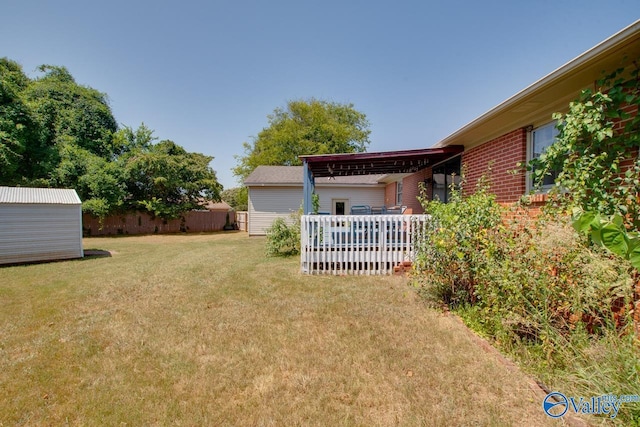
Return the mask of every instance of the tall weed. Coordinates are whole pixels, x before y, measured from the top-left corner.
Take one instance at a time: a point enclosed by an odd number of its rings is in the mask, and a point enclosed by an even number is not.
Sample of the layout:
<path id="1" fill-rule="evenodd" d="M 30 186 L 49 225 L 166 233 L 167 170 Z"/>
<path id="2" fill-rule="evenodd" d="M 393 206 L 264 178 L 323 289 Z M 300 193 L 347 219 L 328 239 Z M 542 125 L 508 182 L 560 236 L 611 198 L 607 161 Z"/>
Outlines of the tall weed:
<path id="1" fill-rule="evenodd" d="M 634 278 L 629 262 L 590 245 L 585 237 L 575 232 L 568 216 L 543 214 L 534 219 L 520 206 L 507 211 L 497 203 L 482 179 L 473 195 L 463 196 L 463 188 L 454 189 L 450 204 L 423 200 L 423 207 L 432 217 L 432 223 L 421 243 L 416 262 L 414 282 L 420 294 L 433 304 L 446 304 L 460 315 L 468 325 L 522 362 L 524 366 L 549 385 L 577 395 L 590 396 L 606 394 L 638 394 L 637 386 L 640 382 L 640 356 L 634 335 L 631 314 Z M 620 415 L 619 422 L 640 422 L 640 408 L 628 403 Z"/>
<path id="2" fill-rule="evenodd" d="M 422 286 L 425 282 L 420 281 L 419 291 L 430 300 L 441 301 L 453 307 L 475 302 L 476 297 L 475 290 L 479 271 L 484 265 L 484 251 L 491 242 L 486 238 L 490 230 L 500 226 L 502 209 L 495 201 L 495 196 L 489 193 L 487 182 L 482 179 L 478 184 L 475 193 L 467 197 L 462 197 L 462 188 L 466 183 L 462 180 L 461 188 L 452 188 L 450 203 L 442 203 L 436 200 L 431 201 L 421 198 L 421 202 L 426 213 L 431 215 L 432 220 L 422 242 L 416 260 L 416 269 L 422 273 L 421 278 L 427 278 L 428 286 Z"/>

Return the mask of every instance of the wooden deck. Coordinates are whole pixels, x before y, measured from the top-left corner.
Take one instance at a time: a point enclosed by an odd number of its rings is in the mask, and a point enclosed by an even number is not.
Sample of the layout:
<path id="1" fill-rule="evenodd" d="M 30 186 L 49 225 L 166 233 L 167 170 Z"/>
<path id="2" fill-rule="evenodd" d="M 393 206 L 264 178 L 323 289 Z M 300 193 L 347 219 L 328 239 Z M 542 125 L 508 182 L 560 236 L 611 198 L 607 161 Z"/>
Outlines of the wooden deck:
<path id="1" fill-rule="evenodd" d="M 346 215 L 342 216 L 316 215 L 303 215 L 301 221 L 301 271 L 306 274 L 392 274 L 393 267 L 406 260 L 414 261 L 415 247 L 429 220 L 429 215 Z"/>

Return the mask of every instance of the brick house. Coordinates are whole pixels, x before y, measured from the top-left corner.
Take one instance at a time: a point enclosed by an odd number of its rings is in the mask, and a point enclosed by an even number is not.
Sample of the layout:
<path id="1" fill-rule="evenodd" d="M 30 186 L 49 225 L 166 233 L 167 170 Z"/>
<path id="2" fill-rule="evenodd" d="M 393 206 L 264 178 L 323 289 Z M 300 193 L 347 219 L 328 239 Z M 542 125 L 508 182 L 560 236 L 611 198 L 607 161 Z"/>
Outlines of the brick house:
<path id="1" fill-rule="evenodd" d="M 435 144 L 431 149 L 414 150 L 408 158 L 408 151 L 315 156 L 302 156 L 305 170 L 305 211 L 316 177 L 340 176 L 344 174 L 363 173 L 368 170 L 378 173 L 397 174 L 400 178 L 387 184 L 385 191 L 385 200 L 400 192 L 402 196 L 402 204 L 408 207 L 415 213 L 421 213 L 422 209 L 417 199 L 419 184 L 423 182 L 429 198 L 437 197 L 445 202 L 448 198 L 448 189 L 453 173 L 459 175 L 463 164 L 468 182 L 473 184 L 491 167 L 490 179 L 492 192 L 496 194 L 498 202 L 506 204 L 512 203 L 531 190 L 531 177 L 523 171 L 516 172 L 518 162 L 525 162 L 538 155 L 553 142 L 556 135 L 555 123 L 552 119 L 553 112 L 566 112 L 570 102 L 578 97 L 581 91 L 594 85 L 603 75 L 621 68 L 631 69 L 640 58 L 640 24 L 639 20 L 524 89 Z M 545 193 L 531 196 L 534 203 L 545 202 Z"/>

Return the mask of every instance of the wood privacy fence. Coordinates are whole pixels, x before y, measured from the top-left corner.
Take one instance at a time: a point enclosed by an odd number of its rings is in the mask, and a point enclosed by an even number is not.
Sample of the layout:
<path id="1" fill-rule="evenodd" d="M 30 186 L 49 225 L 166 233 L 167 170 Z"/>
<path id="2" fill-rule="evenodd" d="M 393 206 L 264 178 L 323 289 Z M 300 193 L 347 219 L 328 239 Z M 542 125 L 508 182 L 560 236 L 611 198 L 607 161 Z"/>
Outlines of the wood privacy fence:
<path id="1" fill-rule="evenodd" d="M 391 274 L 394 267 L 404 261 L 413 261 L 416 254 L 416 248 L 420 243 L 430 219 L 430 215 L 343 215 L 339 216 L 319 215 L 303 215 L 301 219 L 301 269 L 304 274 Z"/>
<path id="2" fill-rule="evenodd" d="M 246 211 L 237 211 L 236 214 L 236 222 L 240 231 L 248 231 L 248 212 Z"/>
<path id="3" fill-rule="evenodd" d="M 135 212 L 107 217 L 101 223 L 99 219 L 88 214 L 83 214 L 83 236 L 154 234 L 185 232 L 203 232 L 222 231 L 227 221 L 227 212 L 221 211 L 191 211 L 174 220 L 166 220 L 151 217 L 147 212 Z M 235 221 L 235 211 L 228 211 L 229 221 L 232 225 Z"/>

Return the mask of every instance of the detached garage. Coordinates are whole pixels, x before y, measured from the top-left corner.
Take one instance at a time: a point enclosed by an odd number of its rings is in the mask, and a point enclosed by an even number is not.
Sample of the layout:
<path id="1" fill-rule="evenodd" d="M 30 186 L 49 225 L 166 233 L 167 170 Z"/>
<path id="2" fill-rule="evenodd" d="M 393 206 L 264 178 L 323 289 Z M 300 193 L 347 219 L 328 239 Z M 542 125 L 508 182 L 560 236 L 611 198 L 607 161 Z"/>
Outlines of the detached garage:
<path id="1" fill-rule="evenodd" d="M 249 235 L 265 235 L 267 230 L 276 218 L 280 217 L 290 222 L 292 214 L 301 209 L 303 197 L 303 166 L 272 166 L 260 165 L 243 182 L 248 189 L 248 227 Z M 348 214 L 352 206 L 362 205 L 381 206 L 385 204 L 385 179 L 389 175 L 358 175 L 356 176 L 338 176 L 334 178 L 316 181 L 316 192 L 319 197 L 320 206 L 319 212 L 328 214 L 341 215 Z"/>
<path id="2" fill-rule="evenodd" d="M 14 187 L 0 187 L 0 264 L 5 264 L 78 258 L 83 257 L 82 238 L 82 223 L 81 202 L 74 189 L 61 189 Z"/>

